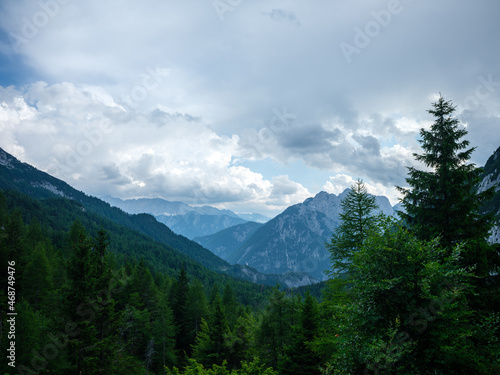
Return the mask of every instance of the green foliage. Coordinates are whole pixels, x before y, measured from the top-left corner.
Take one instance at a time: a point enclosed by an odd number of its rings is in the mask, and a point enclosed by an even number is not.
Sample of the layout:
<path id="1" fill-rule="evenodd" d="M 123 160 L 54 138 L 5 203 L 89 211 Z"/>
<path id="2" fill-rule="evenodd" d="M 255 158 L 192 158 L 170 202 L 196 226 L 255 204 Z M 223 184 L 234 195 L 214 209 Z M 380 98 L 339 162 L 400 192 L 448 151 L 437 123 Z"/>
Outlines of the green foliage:
<path id="1" fill-rule="evenodd" d="M 47 306 L 47 299 L 49 295 L 53 290 L 52 269 L 46 255 L 45 245 L 43 242 L 39 242 L 36 247 L 31 256 L 31 259 L 24 270 L 23 275 L 23 295 L 33 303 L 33 308 L 39 310 L 43 307 Z"/>
<path id="2" fill-rule="evenodd" d="M 284 355 L 280 363 L 280 373 L 285 374 L 299 374 L 308 375 L 319 374 L 319 366 L 320 360 L 318 354 L 313 351 L 310 344 L 315 340 L 319 330 L 319 314 L 316 300 L 307 292 L 304 302 L 300 305 L 300 313 L 298 319 L 298 323 L 292 327 L 292 333 L 291 344 L 286 347 Z"/>
<path id="3" fill-rule="evenodd" d="M 409 188 L 398 188 L 403 194 L 402 202 L 406 212 L 400 215 L 420 239 L 429 240 L 439 237 L 443 246 L 450 250 L 458 243 L 469 242 L 471 254 L 464 257 L 466 264 L 473 265 L 483 256 L 488 257 L 484 252 L 484 243 L 492 224 L 492 215 L 480 215 L 479 210 L 494 194 L 494 187 L 478 194 L 477 187 L 482 177 L 483 170 L 468 162 L 475 148 L 468 148 L 469 141 L 461 139 L 467 134 L 467 130 L 459 126 L 458 120 L 452 117 L 455 108 L 450 101 L 445 101 L 441 96 L 429 112 L 435 117 L 435 121 L 429 130 L 422 129 L 420 142 L 424 153 L 414 154 L 415 158 L 426 166 L 428 170 L 420 170 L 413 167 L 409 168 L 407 181 Z M 489 273 L 487 257 L 478 263 L 475 271 L 477 275 L 485 276 Z"/>
<path id="4" fill-rule="evenodd" d="M 357 373 L 365 370 L 399 374 L 414 373 L 428 373 L 435 370 L 441 373 L 462 367 L 470 373 L 490 373 L 496 371 L 499 362 L 488 363 L 488 358 L 500 359 L 498 354 L 491 357 L 491 349 L 477 341 L 478 324 L 466 298 L 474 289 L 472 270 L 460 266 L 462 247 L 456 246 L 449 255 L 448 249 L 441 248 L 437 240 L 427 242 L 419 240 L 409 231 L 391 220 L 379 223 L 379 231 L 372 232 L 353 256 L 349 269 L 349 288 L 344 298 L 339 298 L 332 292 L 333 299 L 329 301 L 329 308 L 338 310 L 329 317 L 334 321 L 314 344 L 317 352 L 324 355 L 325 348 L 329 348 L 334 352 L 329 361 L 330 373 Z M 475 360 L 459 366 L 455 364 L 459 357 L 473 352 Z M 489 325 L 488 338 L 497 347 L 496 329 Z M 491 324 L 494 317 L 490 316 L 487 324 Z"/>
<path id="5" fill-rule="evenodd" d="M 209 313 L 209 308 L 203 285 L 200 280 L 194 279 L 190 284 L 186 299 L 186 322 L 188 330 L 189 342 L 191 343 L 195 341 L 195 337 L 201 326 L 201 320 L 207 318 Z"/>
<path id="6" fill-rule="evenodd" d="M 240 370 L 231 370 L 227 368 L 227 363 L 225 362 L 221 365 L 214 364 L 211 368 L 206 368 L 195 360 L 190 358 L 189 365 L 182 372 L 175 368 L 172 370 L 167 369 L 167 374 L 172 375 L 277 375 L 277 372 L 261 363 L 259 358 L 255 358 L 250 362 L 244 361 Z"/>
<path id="7" fill-rule="evenodd" d="M 375 202 L 375 197 L 369 194 L 362 180 L 357 180 L 347 195 L 341 202 L 342 211 L 340 215 L 341 222 L 339 226 L 333 234 L 330 243 L 326 246 L 330 253 L 330 257 L 332 265 L 332 270 L 329 274 L 333 277 L 339 277 L 349 269 L 349 265 L 352 260 L 354 253 L 358 251 L 360 246 L 373 229 L 377 221 L 377 217 L 372 214 L 379 207 Z"/>

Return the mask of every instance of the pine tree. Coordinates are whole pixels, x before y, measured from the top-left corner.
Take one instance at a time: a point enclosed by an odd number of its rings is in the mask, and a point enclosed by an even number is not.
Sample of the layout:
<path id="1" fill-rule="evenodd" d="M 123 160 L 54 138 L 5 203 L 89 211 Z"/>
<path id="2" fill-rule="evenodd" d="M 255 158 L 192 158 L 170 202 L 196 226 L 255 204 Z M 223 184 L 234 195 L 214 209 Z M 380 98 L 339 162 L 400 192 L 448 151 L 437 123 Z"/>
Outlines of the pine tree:
<path id="1" fill-rule="evenodd" d="M 257 332 L 257 344 L 260 350 L 261 357 L 271 366 L 275 367 L 281 362 L 284 355 L 286 346 L 290 344 L 291 328 L 293 317 L 293 307 L 283 291 L 279 291 L 279 284 L 273 290 L 269 298 L 269 303 L 265 310 Z"/>
<path id="2" fill-rule="evenodd" d="M 68 270 L 69 288 L 66 293 L 66 308 L 70 319 L 76 326 L 74 330 L 78 335 L 70 339 L 68 348 L 70 356 L 74 362 L 73 363 L 75 373 L 96 373 L 98 366 L 98 357 L 96 349 L 94 345 L 97 339 L 97 334 L 95 324 L 95 312 L 90 302 L 93 300 L 95 287 L 95 280 L 92 276 L 92 262 L 91 253 L 92 245 L 83 227 L 80 222 L 75 221 L 72 226 L 70 233 L 70 242 L 73 247 L 73 255 L 68 264 Z"/>
<path id="3" fill-rule="evenodd" d="M 153 364 L 156 371 L 158 374 L 160 369 L 164 369 L 165 366 L 170 367 L 174 365 L 176 361 L 175 350 L 175 328 L 173 318 L 173 314 L 171 308 L 168 306 L 166 298 L 162 298 L 159 302 L 160 305 L 156 315 L 155 313 L 152 329 L 152 339 L 156 346 L 155 350 L 156 354 L 153 358 Z M 162 370 L 161 373 L 165 373 Z"/>
<path id="4" fill-rule="evenodd" d="M 76 326 L 77 335 L 71 339 L 68 346 L 71 358 L 75 361 L 74 365 L 76 373 L 89 373 L 114 374 L 120 364 L 116 362 L 118 347 L 118 330 L 121 319 L 114 309 L 115 303 L 110 292 L 111 270 L 106 260 L 106 254 L 108 243 L 108 235 L 102 228 L 98 233 L 97 238 L 93 241 L 88 237 L 81 223 L 76 221 L 72 226 L 70 233 L 70 242 L 73 247 L 73 255 L 68 264 L 68 270 L 69 288 L 66 294 L 67 313 Z"/>
<path id="5" fill-rule="evenodd" d="M 189 329 L 189 340 L 191 344 L 194 343 L 196 335 L 200 328 L 202 318 L 207 318 L 208 314 L 208 303 L 204 292 L 203 285 L 198 279 L 194 279 L 190 284 L 188 293 L 186 301 L 186 313 L 188 321 Z"/>
<path id="6" fill-rule="evenodd" d="M 220 297 L 216 297 L 211 316 L 210 323 L 210 333 L 211 340 L 213 345 L 212 352 L 213 363 L 222 364 L 223 360 L 226 359 L 227 350 L 225 341 L 225 337 L 228 331 L 228 326 L 226 314 Z"/>
<path id="7" fill-rule="evenodd" d="M 469 141 L 461 139 L 467 134 L 467 130 L 459 125 L 459 121 L 451 116 L 456 109 L 450 101 L 445 101 L 441 96 L 428 112 L 435 117 L 435 121 L 429 130 L 421 129 L 420 133 L 422 138 L 420 141 L 424 154 L 414 154 L 415 158 L 426 166 L 428 170 L 421 170 L 409 166 L 409 176 L 406 180 L 410 188 L 397 187 L 403 195 L 402 203 L 406 212 L 400 214 L 419 239 L 428 240 L 439 237 L 443 246 L 451 251 L 452 247 L 458 243 L 467 241 L 469 245 L 469 252 L 465 257 L 465 265 L 476 265 L 476 275 L 485 276 L 489 274 L 488 247 L 485 242 L 492 224 L 492 215 L 479 215 L 479 208 L 494 195 L 493 188 L 481 193 L 477 193 L 477 187 L 481 179 L 482 169 L 468 162 L 475 147 L 469 147 Z"/>
<path id="8" fill-rule="evenodd" d="M 222 301 L 226 314 L 228 321 L 229 326 L 232 328 L 237 320 L 237 310 L 238 306 L 235 294 L 233 290 L 229 284 L 226 284 L 224 290 Z"/>
<path id="9" fill-rule="evenodd" d="M 39 242 L 36 246 L 32 254 L 32 259 L 27 265 L 23 273 L 23 294 L 30 302 L 34 310 L 39 310 L 45 306 L 46 298 L 53 288 L 52 277 L 52 270 L 48 261 L 46 254 L 45 246 L 43 242 Z"/>
<path id="10" fill-rule="evenodd" d="M 210 365 L 214 364 L 221 365 L 228 356 L 228 348 L 226 342 L 226 337 L 229 332 L 226 316 L 220 296 L 217 294 L 214 298 L 210 313 L 209 320 L 202 319 L 201 324 L 201 328 L 197 335 L 195 344 L 193 347 L 193 358 L 204 365 Z"/>
<path id="11" fill-rule="evenodd" d="M 121 320 L 120 314 L 115 311 L 115 307 L 116 303 L 110 291 L 110 286 L 113 275 L 107 261 L 107 248 L 109 244 L 109 234 L 102 228 L 98 231 L 97 236 L 94 240 L 94 246 L 91 256 L 92 268 L 92 273 L 91 277 L 95 279 L 94 283 L 95 287 L 93 302 L 92 304 L 96 313 L 96 340 L 95 344 L 96 350 L 99 360 L 99 374 L 113 374 L 115 369 L 115 363 L 116 353 L 119 349 L 118 340 L 118 331 Z"/>
<path id="12" fill-rule="evenodd" d="M 256 323 L 252 316 L 245 313 L 238 317 L 234 325 L 234 328 L 230 330 L 226 336 L 226 343 L 228 350 L 228 365 L 233 368 L 237 368 L 245 360 L 249 360 L 255 357 L 254 353 L 255 339 L 254 335 L 255 331 L 255 325 Z"/>
<path id="13" fill-rule="evenodd" d="M 318 334 L 319 322 L 319 314 L 316 300 L 312 297 L 308 290 L 304 301 L 301 305 L 300 312 L 299 321 L 297 325 L 293 327 L 292 343 L 287 348 L 283 359 L 280 365 L 282 374 L 296 374 L 311 375 L 320 373 L 319 368 L 320 360 L 316 353 L 314 353 L 310 346 Z"/>
<path id="14" fill-rule="evenodd" d="M 172 306 L 174 321 L 177 328 L 176 337 L 176 347 L 179 352 L 179 358 L 182 362 L 183 355 L 189 355 L 191 351 L 189 336 L 190 331 L 189 324 L 187 317 L 187 298 L 189 291 L 189 279 L 184 268 L 181 268 L 177 281 L 173 287 Z"/>
<path id="15" fill-rule="evenodd" d="M 339 276 L 348 269 L 353 255 L 360 247 L 365 239 L 373 228 L 378 218 L 373 215 L 373 211 L 377 210 L 378 206 L 375 201 L 375 197 L 369 194 L 362 180 L 358 179 L 351 187 L 351 189 L 347 195 L 341 202 L 342 211 L 340 215 L 341 222 L 339 226 L 333 234 L 330 242 L 327 247 L 331 254 L 332 271 L 329 273 L 333 276 Z"/>

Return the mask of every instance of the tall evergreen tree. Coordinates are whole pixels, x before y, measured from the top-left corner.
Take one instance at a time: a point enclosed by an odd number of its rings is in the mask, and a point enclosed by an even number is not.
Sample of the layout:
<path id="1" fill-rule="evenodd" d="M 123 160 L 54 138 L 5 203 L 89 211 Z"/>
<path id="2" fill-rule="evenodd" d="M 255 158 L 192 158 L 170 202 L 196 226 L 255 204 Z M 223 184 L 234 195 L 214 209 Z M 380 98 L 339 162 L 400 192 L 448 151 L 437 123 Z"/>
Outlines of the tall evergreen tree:
<path id="1" fill-rule="evenodd" d="M 333 234 L 330 242 L 327 247 L 331 254 L 330 257 L 332 265 L 332 270 L 330 274 L 335 277 L 346 271 L 352 259 L 353 254 L 358 250 L 372 229 L 373 229 L 377 219 L 372 213 L 379 208 L 375 201 L 375 197 L 369 194 L 362 180 L 358 179 L 351 187 L 351 189 L 347 195 L 341 202 L 342 211 L 340 215 L 340 225 Z"/>
<path id="2" fill-rule="evenodd" d="M 179 352 L 179 361 L 183 359 L 184 355 L 190 355 L 191 349 L 189 338 L 190 329 L 187 314 L 187 298 L 189 291 L 189 279 L 184 268 L 181 268 L 176 282 L 173 287 L 172 306 L 174 321 L 177 328 L 176 337 L 176 347 Z"/>
<path id="3" fill-rule="evenodd" d="M 201 319 L 204 318 L 206 319 L 208 315 L 208 303 L 204 292 L 203 285 L 199 279 L 194 279 L 190 284 L 188 293 L 186 301 L 186 313 L 188 321 L 189 327 L 189 340 L 192 345 L 195 340 L 196 335 L 199 330 L 201 326 Z"/>
<path id="4" fill-rule="evenodd" d="M 109 244 L 109 235 L 102 227 L 98 232 L 94 241 L 94 245 L 91 258 L 92 264 L 92 277 L 96 280 L 94 281 L 95 287 L 94 296 L 92 304 L 96 312 L 96 350 L 99 360 L 99 374 L 113 374 L 116 369 L 116 363 L 114 363 L 119 346 L 118 343 L 118 331 L 121 320 L 120 314 L 115 311 L 115 307 L 116 303 L 110 291 L 110 286 L 113 275 L 107 261 L 107 248 Z"/>
<path id="5" fill-rule="evenodd" d="M 70 356 L 73 359 L 74 373 L 93 373 L 97 372 L 98 364 L 98 359 L 97 352 L 94 345 L 96 341 L 95 312 L 89 302 L 93 300 L 95 287 L 95 280 L 92 276 L 92 262 L 91 253 L 92 245 L 83 227 L 80 222 L 75 221 L 72 226 L 70 233 L 70 242 L 73 247 L 73 255 L 68 264 L 68 270 L 69 288 L 66 293 L 66 304 L 67 312 L 71 321 L 75 323 L 77 335 L 70 339 L 68 348 Z"/>
<path id="6" fill-rule="evenodd" d="M 419 239 L 428 240 L 438 237 L 441 239 L 441 245 L 451 250 L 455 244 L 468 241 L 468 251 L 464 257 L 466 265 L 476 265 L 476 275 L 485 276 L 489 274 L 488 249 L 486 239 L 492 225 L 492 216 L 479 214 L 480 207 L 494 195 L 494 187 L 478 194 L 477 189 L 483 170 L 468 161 L 476 147 L 469 147 L 470 141 L 461 139 L 468 133 L 452 115 L 456 107 L 441 97 L 428 112 L 436 119 L 429 130 L 421 129 L 421 146 L 424 152 L 420 154 L 414 154 L 415 158 L 426 166 L 426 170 L 409 167 L 407 182 L 410 188 L 397 187 L 403 195 L 402 203 L 406 212 L 400 214 Z"/>
<path id="7" fill-rule="evenodd" d="M 32 254 L 32 259 L 27 265 L 23 273 L 23 294 L 30 302 L 34 310 L 39 310 L 45 306 L 46 298 L 53 288 L 52 277 L 52 270 L 48 261 L 46 254 L 45 246 L 43 242 L 39 242 Z"/>
<path id="8" fill-rule="evenodd" d="M 193 347 L 193 358 L 205 365 L 217 364 L 220 365 L 228 356 L 228 348 L 226 342 L 226 337 L 229 332 L 225 311 L 219 294 L 217 294 L 214 299 L 211 309 L 209 320 L 202 319 L 201 324 L 201 328 L 197 335 L 195 344 Z"/>
<path id="9" fill-rule="evenodd" d="M 225 310 L 229 325 L 232 329 L 237 319 L 237 310 L 238 306 L 235 294 L 233 290 L 229 284 L 226 284 L 223 295 L 222 300 L 223 305 Z"/>
<path id="10" fill-rule="evenodd" d="M 282 374 L 296 374 L 311 375 L 320 373 L 319 367 L 320 361 L 319 356 L 312 350 L 310 346 L 318 334 L 319 322 L 319 313 L 316 300 L 307 292 L 304 302 L 301 304 L 299 320 L 298 324 L 293 327 L 292 342 L 286 349 L 285 355 L 280 365 Z"/>
<path id="11" fill-rule="evenodd" d="M 286 346 L 290 344 L 291 331 L 291 327 L 293 319 L 293 307 L 289 298 L 286 298 L 285 292 L 279 290 L 279 284 L 273 290 L 269 298 L 269 303 L 265 310 L 256 335 L 257 343 L 260 350 L 260 355 L 270 366 L 275 367 L 281 362 L 284 356 Z"/>
<path id="12" fill-rule="evenodd" d="M 70 242 L 73 246 L 73 255 L 68 264 L 68 270 L 69 288 L 66 294 L 67 313 L 76 326 L 77 335 L 69 341 L 69 349 L 70 355 L 75 362 L 74 367 L 75 373 L 89 373 L 112 374 L 118 370 L 116 360 L 118 349 L 118 330 L 120 319 L 114 308 L 115 302 L 110 293 L 111 270 L 106 261 L 106 254 L 108 243 L 108 235 L 102 228 L 98 233 L 97 238 L 93 241 L 88 237 L 81 223 L 75 222 L 72 226 L 70 233 Z"/>

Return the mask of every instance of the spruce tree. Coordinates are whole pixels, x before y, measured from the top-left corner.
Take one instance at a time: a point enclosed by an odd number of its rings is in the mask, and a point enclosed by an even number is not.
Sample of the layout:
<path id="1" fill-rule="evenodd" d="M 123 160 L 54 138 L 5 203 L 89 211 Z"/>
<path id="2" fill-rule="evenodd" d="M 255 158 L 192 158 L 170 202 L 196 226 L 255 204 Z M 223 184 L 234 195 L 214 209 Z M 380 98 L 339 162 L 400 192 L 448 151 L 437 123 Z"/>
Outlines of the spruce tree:
<path id="1" fill-rule="evenodd" d="M 94 343 L 99 361 L 98 369 L 100 374 L 112 374 L 116 369 L 116 363 L 114 363 L 117 357 L 116 353 L 120 349 L 118 343 L 118 331 L 121 324 L 121 314 L 117 313 L 115 309 L 116 302 L 113 297 L 110 288 L 111 281 L 113 277 L 111 269 L 107 261 L 107 248 L 109 244 L 109 235 L 102 227 L 98 232 L 94 242 L 93 250 L 91 254 L 92 268 L 92 275 L 95 287 L 92 305 L 96 313 L 96 342 Z"/>
<path id="2" fill-rule="evenodd" d="M 287 346 L 284 357 L 280 364 L 281 372 L 283 374 L 311 375 L 320 373 L 319 367 L 320 359 L 318 355 L 311 349 L 310 345 L 314 340 L 318 334 L 319 322 L 319 312 L 316 300 L 310 294 L 308 290 L 305 299 L 301 304 L 299 320 L 298 324 L 292 328 L 292 332 L 291 345 Z"/>
<path id="3" fill-rule="evenodd" d="M 229 332 L 226 315 L 224 309 L 220 296 L 217 294 L 214 299 L 211 309 L 209 320 L 201 319 L 201 327 L 197 334 L 195 346 L 193 344 L 193 358 L 204 365 L 209 365 L 216 364 L 220 365 L 227 359 L 229 355 L 226 341 L 226 337 Z"/>
<path id="4" fill-rule="evenodd" d="M 189 342 L 194 344 L 196 335 L 200 328 L 202 318 L 206 318 L 208 315 L 208 303 L 204 292 L 203 285 L 199 279 L 194 279 L 190 284 L 190 285 L 186 300 L 186 316 L 188 321 L 189 335 Z"/>
<path id="5" fill-rule="evenodd" d="M 23 291 L 24 297 L 28 299 L 31 305 L 35 311 L 40 310 L 45 307 L 46 298 L 53 288 L 52 275 L 52 271 L 46 255 L 45 243 L 39 242 L 36 246 L 32 254 L 32 259 L 27 265 L 23 273 Z"/>
<path id="6" fill-rule="evenodd" d="M 333 276 L 338 276 L 342 273 L 347 271 L 353 255 L 360 247 L 363 242 L 375 225 L 377 218 L 372 213 L 379 208 L 375 201 L 375 197 L 369 194 L 362 180 L 358 179 L 351 187 L 351 189 L 347 195 L 341 202 L 342 211 L 340 215 L 341 222 L 339 226 L 333 234 L 330 242 L 327 247 L 331 254 L 332 272 L 329 273 Z"/>
<path id="7" fill-rule="evenodd" d="M 479 208 L 494 195 L 493 188 L 480 193 L 477 192 L 477 186 L 481 180 L 482 170 L 468 161 L 476 147 L 469 147 L 469 141 L 463 139 L 467 132 L 452 115 L 455 109 L 451 102 L 440 97 L 438 101 L 432 104 L 433 109 L 427 111 L 436 119 L 429 130 L 421 129 L 421 146 L 424 152 L 420 154 L 414 153 L 415 158 L 426 166 L 426 170 L 408 167 L 409 176 L 406 180 L 410 188 L 397 187 L 403 195 L 402 203 L 406 212 L 400 213 L 403 219 L 420 240 L 429 240 L 439 236 L 442 246 L 449 249 L 459 243 L 467 241 L 469 250 L 465 257 L 465 265 L 476 265 L 476 275 L 487 276 L 489 272 L 486 238 L 491 227 L 492 219 L 491 215 L 479 215 Z"/>
<path id="8" fill-rule="evenodd" d="M 69 284 L 66 293 L 66 307 L 69 318 L 75 325 L 75 331 L 79 333 L 69 340 L 69 354 L 73 361 L 75 373 L 89 373 L 112 374 L 116 372 L 119 365 L 116 360 L 118 351 L 118 330 L 121 320 L 114 307 L 116 303 L 112 297 L 109 289 L 112 276 L 110 268 L 106 261 L 106 255 L 108 243 L 108 235 L 102 228 L 98 233 L 97 238 L 93 241 L 88 237 L 84 228 L 80 222 L 75 221 L 70 231 L 69 240 L 73 247 L 73 254 L 68 264 L 68 278 Z"/>
<path id="9" fill-rule="evenodd" d="M 91 276 L 93 272 L 91 258 L 92 245 L 83 227 L 80 222 L 75 221 L 72 226 L 70 233 L 70 242 L 73 247 L 73 255 L 68 264 L 67 270 L 68 274 L 69 287 L 66 293 L 65 303 L 68 316 L 75 325 L 75 330 L 78 334 L 69 340 L 69 354 L 73 362 L 73 369 L 74 373 L 93 373 L 97 371 L 98 365 L 98 357 L 95 345 L 97 338 L 97 333 L 95 323 L 95 311 L 89 302 L 93 300 L 95 288 L 95 279 Z"/>
<path id="10" fill-rule="evenodd" d="M 178 278 L 173 287 L 172 304 L 172 308 L 174 320 L 176 327 L 176 347 L 179 352 L 179 360 L 182 361 L 182 359 L 185 355 L 189 355 L 191 351 L 190 340 L 190 330 L 187 312 L 187 298 L 189 291 L 189 279 L 184 268 L 181 268 Z"/>

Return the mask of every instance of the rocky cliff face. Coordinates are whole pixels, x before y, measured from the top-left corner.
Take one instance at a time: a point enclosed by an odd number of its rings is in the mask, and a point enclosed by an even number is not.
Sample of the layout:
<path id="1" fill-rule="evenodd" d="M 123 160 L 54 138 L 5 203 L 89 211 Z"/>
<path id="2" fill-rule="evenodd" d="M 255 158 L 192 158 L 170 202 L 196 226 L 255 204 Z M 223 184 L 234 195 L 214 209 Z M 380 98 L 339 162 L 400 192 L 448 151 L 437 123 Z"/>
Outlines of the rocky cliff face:
<path id="1" fill-rule="evenodd" d="M 496 196 L 489 202 L 486 205 L 483 209 L 484 212 L 493 212 L 500 219 L 500 148 L 498 148 L 488 160 L 484 168 L 484 177 L 478 188 L 480 192 L 484 191 L 493 186 L 496 186 Z M 497 223 L 493 228 L 490 236 L 489 241 L 493 243 L 500 243 L 500 224 Z"/>

